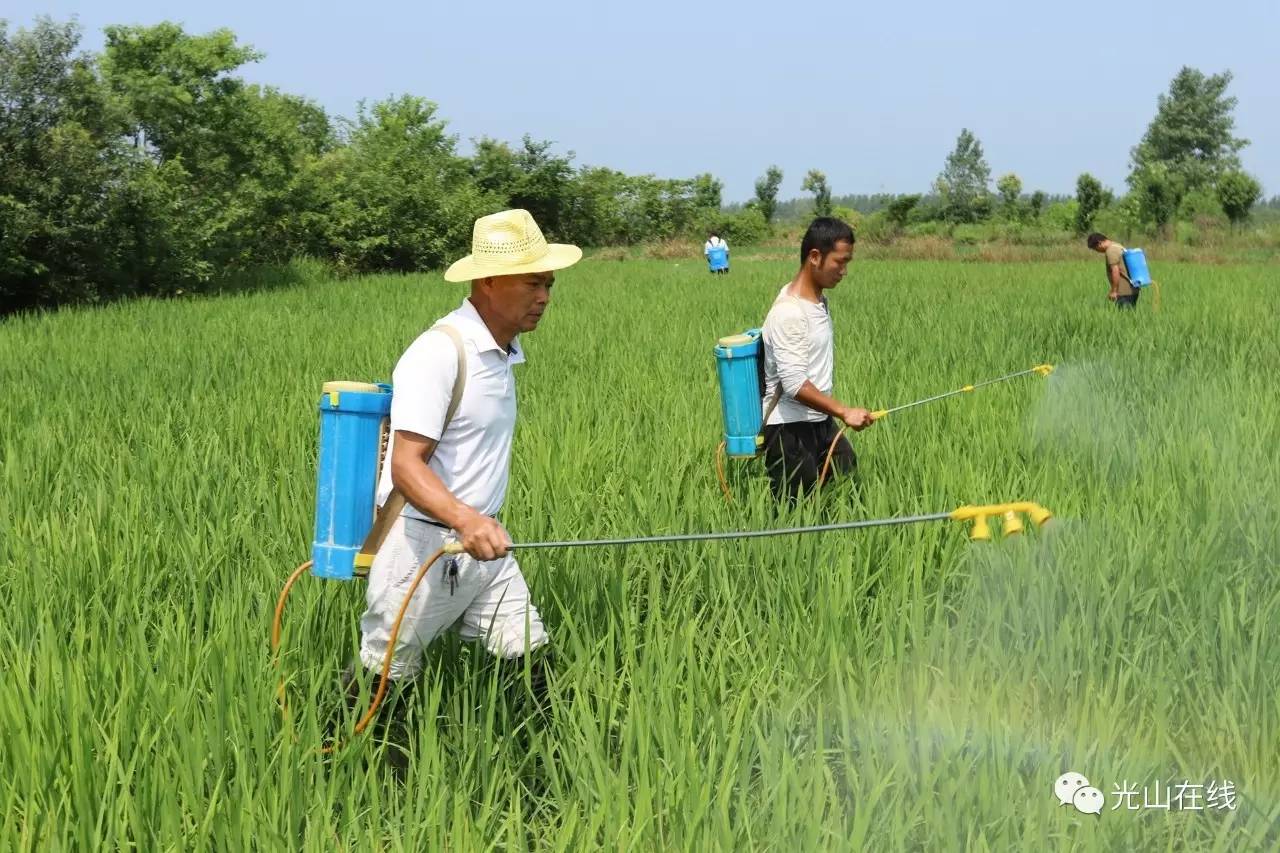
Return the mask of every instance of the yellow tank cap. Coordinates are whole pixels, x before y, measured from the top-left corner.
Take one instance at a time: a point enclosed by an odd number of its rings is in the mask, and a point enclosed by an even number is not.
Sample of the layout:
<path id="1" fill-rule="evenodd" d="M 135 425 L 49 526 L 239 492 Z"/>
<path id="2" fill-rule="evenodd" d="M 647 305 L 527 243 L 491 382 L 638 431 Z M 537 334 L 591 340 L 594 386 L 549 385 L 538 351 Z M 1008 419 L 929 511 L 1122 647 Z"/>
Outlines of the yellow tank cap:
<path id="1" fill-rule="evenodd" d="M 751 343 L 754 339 L 753 337 L 745 334 L 738 334 L 723 337 L 718 340 L 718 345 L 727 347 L 732 346 L 736 346 Z"/>
<path id="2" fill-rule="evenodd" d="M 352 381 L 330 381 L 323 384 L 321 393 L 340 392 L 347 391 L 356 392 L 377 393 L 382 390 L 375 384 Z"/>

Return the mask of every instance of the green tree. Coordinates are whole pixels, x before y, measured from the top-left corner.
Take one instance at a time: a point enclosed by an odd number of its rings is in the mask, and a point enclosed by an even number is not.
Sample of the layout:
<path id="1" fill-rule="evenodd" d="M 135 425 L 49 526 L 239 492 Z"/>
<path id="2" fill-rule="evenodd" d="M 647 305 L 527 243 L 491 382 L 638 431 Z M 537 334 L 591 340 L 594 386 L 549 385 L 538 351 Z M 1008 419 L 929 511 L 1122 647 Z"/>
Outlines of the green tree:
<path id="1" fill-rule="evenodd" d="M 1130 176 L 1133 192 L 1137 198 L 1139 215 L 1144 220 L 1154 224 L 1166 237 L 1186 190 L 1181 175 L 1161 163 L 1152 163 Z"/>
<path id="2" fill-rule="evenodd" d="M 708 211 L 697 221 L 696 232 L 699 236 L 712 231 L 724 238 L 732 245 L 741 245 L 755 243 L 767 236 L 769 229 L 760 211 L 754 207 L 746 207 L 737 213 L 732 214 L 721 211 Z"/>
<path id="3" fill-rule="evenodd" d="M 583 167 L 575 178 L 575 190 L 570 211 L 566 217 L 566 228 L 572 240 L 585 245 L 615 245 L 629 243 L 625 205 L 628 182 L 627 176 L 619 171 L 602 167 Z"/>
<path id="4" fill-rule="evenodd" d="M 469 160 L 469 171 L 478 188 L 484 191 L 506 199 L 520 180 L 520 170 L 516 163 L 515 153 L 507 143 L 485 137 L 473 142 L 474 150 Z"/>
<path id="5" fill-rule="evenodd" d="M 904 227 L 912 210 L 922 198 L 918 193 L 898 196 L 888 203 L 885 209 L 885 215 L 888 221 L 896 228 L 900 229 Z"/>
<path id="6" fill-rule="evenodd" d="M 1088 173 L 1083 173 L 1078 177 L 1076 191 L 1076 199 L 1078 203 L 1074 225 L 1076 233 L 1082 235 L 1088 233 L 1092 228 L 1094 219 L 1098 211 L 1104 206 L 1105 200 L 1104 190 L 1100 182 Z"/>
<path id="7" fill-rule="evenodd" d="M 126 141 L 129 128 L 125 111 L 103 83 L 91 56 L 77 52 L 81 31 L 76 23 L 59 24 L 41 17 L 32 29 L 9 33 L 6 23 L 0 20 L 0 314 L 35 307 L 108 298 L 147 287 L 158 264 L 137 249 L 135 235 L 168 234 L 169 222 L 156 219 L 138 182 L 151 164 L 135 156 Z M 171 270 L 170 286 L 180 286 L 181 278 L 198 270 Z"/>
<path id="8" fill-rule="evenodd" d="M 718 212 L 722 205 L 722 199 L 723 183 L 708 172 L 697 176 L 693 180 L 693 205 L 701 211 L 709 211 Z"/>
<path id="9" fill-rule="evenodd" d="M 751 217 L 735 218 L 722 214 L 719 208 L 709 207 L 719 183 L 705 174 L 693 179 L 660 179 L 650 175 L 629 176 L 611 169 L 592 167 L 581 170 L 577 176 L 575 197 L 570 218 L 574 239 L 588 245 L 632 244 L 650 240 L 671 238 L 695 230 L 732 225 L 744 233 L 752 233 L 757 221 L 763 222 L 763 217 L 753 208 Z"/>
<path id="10" fill-rule="evenodd" d="M 134 134 L 137 146 L 155 154 L 161 160 L 182 159 L 187 170 L 202 184 L 231 180 L 237 171 L 251 164 L 231 126 L 241 124 L 239 114 L 244 108 L 246 83 L 228 73 L 263 56 L 251 47 L 238 44 L 232 31 L 222 28 L 204 36 L 189 35 L 177 24 L 166 22 L 152 26 L 106 26 L 106 45 L 102 66 L 106 80 L 130 111 L 136 124 Z"/>
<path id="11" fill-rule="evenodd" d="M 760 211 L 767 223 L 771 223 L 775 214 L 777 203 L 777 197 L 783 178 L 783 171 L 778 167 L 772 164 L 766 171 L 765 175 L 755 181 L 755 196 L 752 203 Z"/>
<path id="12" fill-rule="evenodd" d="M 1019 202 L 1022 190 L 1022 181 L 1015 173 L 1009 173 L 1000 177 L 997 181 L 996 186 L 1001 199 L 1001 207 L 1003 215 L 1012 222 L 1021 218 L 1021 212 Z"/>
<path id="13" fill-rule="evenodd" d="M 1043 191 L 1038 190 L 1032 193 L 1028 201 L 1028 210 L 1030 217 L 1033 221 L 1038 221 L 1046 205 L 1047 197 Z"/>
<path id="14" fill-rule="evenodd" d="M 829 215 L 850 225 L 857 235 L 861 227 L 862 223 L 862 214 L 855 209 L 846 206 L 833 203 L 832 209 Z"/>
<path id="15" fill-rule="evenodd" d="M 324 110 L 311 101 L 267 87 L 246 86 L 239 111 L 224 132 L 240 135 L 239 144 L 250 164 L 239 174 L 228 178 L 223 192 L 211 191 L 211 203 L 223 205 L 224 245 L 218 255 L 243 267 L 264 262 L 283 262 L 299 254 L 312 255 L 322 252 L 320 212 L 328 200 L 328 188 L 316 180 L 315 168 L 321 156 L 338 145 L 331 122 Z"/>
<path id="16" fill-rule="evenodd" d="M 332 253 L 342 267 L 357 271 L 386 269 L 404 271 L 436 269 L 469 245 L 472 220 L 503 205 L 503 199 L 481 191 L 468 173 L 468 163 L 456 154 L 456 138 L 446 133 L 445 123 L 436 117 L 436 105 L 419 97 L 406 95 L 373 104 L 371 109 L 361 105 L 347 145 L 332 152 L 324 168 L 331 176 L 334 197 L 326 224 L 327 237 Z"/>
<path id="17" fill-rule="evenodd" d="M 1184 193 L 1214 184 L 1218 176 L 1239 167 L 1238 152 L 1248 144 L 1248 140 L 1235 137 L 1233 112 L 1238 100 L 1225 94 L 1233 76 L 1230 71 L 1207 76 L 1198 70 L 1183 66 L 1171 82 L 1168 93 L 1159 95 L 1157 112 L 1140 142 L 1131 152 L 1134 175 L 1140 175 L 1131 185 L 1141 180 L 1140 173 L 1158 163 L 1168 170 L 1171 185 Z"/>
<path id="18" fill-rule="evenodd" d="M 1262 191 L 1261 185 L 1253 178 L 1242 171 L 1233 171 L 1220 176 L 1216 187 L 1218 199 L 1227 217 L 1233 225 L 1238 226 L 1247 221 L 1251 210 L 1261 197 Z"/>
<path id="19" fill-rule="evenodd" d="M 802 190 L 814 193 L 814 216 L 830 216 L 832 212 L 832 205 L 831 192 L 825 174 L 816 169 L 811 169 L 807 174 L 802 185 Z"/>
<path id="20" fill-rule="evenodd" d="M 692 181 L 682 180 L 659 179 L 651 175 L 628 176 L 624 208 L 627 221 L 628 242 L 669 238 L 692 228 L 696 211 L 692 201 Z"/>
<path id="21" fill-rule="evenodd" d="M 166 180 L 187 179 L 183 230 L 204 246 L 204 258 L 219 269 L 285 259 L 292 253 L 316 248 L 315 217 L 301 204 L 325 204 L 326 189 L 314 180 L 315 160 L 336 143 L 325 111 L 304 99 L 248 83 L 231 72 L 263 56 L 251 47 L 238 44 L 232 31 L 221 29 L 205 35 L 191 35 L 174 23 L 166 22 L 152 26 L 107 26 L 106 47 L 101 63 L 105 80 L 128 111 L 136 150 L 160 165 L 176 164 L 163 172 Z"/>
<path id="22" fill-rule="evenodd" d="M 946 159 L 943 170 L 935 181 L 934 189 L 941 198 L 944 218 L 954 222 L 972 222 L 980 219 L 989 208 L 989 194 L 990 168 L 985 159 L 981 143 L 972 132 L 965 128 L 959 133 L 954 149 Z"/>
<path id="23" fill-rule="evenodd" d="M 551 152 L 552 141 L 535 141 L 527 134 L 523 137 L 521 148 L 516 151 L 514 161 L 518 174 L 518 180 L 508 194 L 508 205 L 529 211 L 550 239 L 557 240 L 566 238 L 564 219 L 568 211 L 573 190 L 574 169 L 572 163 L 575 154 L 571 151 L 562 157 Z"/>

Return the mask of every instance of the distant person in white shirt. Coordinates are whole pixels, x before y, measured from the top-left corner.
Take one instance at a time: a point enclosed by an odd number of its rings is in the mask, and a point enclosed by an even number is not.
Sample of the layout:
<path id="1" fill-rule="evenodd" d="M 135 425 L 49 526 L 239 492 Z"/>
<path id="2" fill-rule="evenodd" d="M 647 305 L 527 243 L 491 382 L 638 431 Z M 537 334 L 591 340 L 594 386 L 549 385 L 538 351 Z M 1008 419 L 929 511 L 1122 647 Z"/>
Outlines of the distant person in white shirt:
<path id="1" fill-rule="evenodd" d="M 550 301 L 555 271 L 576 263 L 583 253 L 575 246 L 548 244 L 530 214 L 521 209 L 479 218 L 473 226 L 473 253 L 452 265 L 445 274 L 446 281 L 471 281 L 469 297 L 435 325 L 450 327 L 458 338 L 439 328 L 428 328 L 407 348 L 394 369 L 390 421 L 391 436 L 379 487 L 379 505 L 387 502 L 394 489 L 405 505 L 373 560 L 368 576 L 367 608 L 361 619 L 360 668 L 371 674 L 380 673 L 394 623 L 412 577 L 422 563 L 448 540 L 459 540 L 466 553 L 438 560 L 412 597 L 400 627 L 388 677 L 399 686 L 420 673 L 424 648 L 448 629 L 456 630 L 464 639 L 483 640 L 489 651 L 523 674 L 522 656 L 548 643 L 548 636 L 516 559 L 509 553 L 511 539 L 496 517 L 506 496 L 516 418 L 515 366 L 526 360 L 517 335 L 535 330 Z M 546 678 L 539 655 L 530 664 L 533 691 L 541 704 Z M 461 361 L 465 361 L 465 384 L 453 419 L 446 421 Z M 360 692 L 355 665 L 344 674 L 343 690 L 351 706 Z"/>
<path id="2" fill-rule="evenodd" d="M 704 255 L 708 262 L 710 272 L 714 274 L 727 274 L 729 270 L 729 263 L 728 259 L 729 249 L 727 242 L 716 233 L 711 231 L 704 246 Z"/>
<path id="3" fill-rule="evenodd" d="M 849 225 L 837 218 L 819 217 L 810 224 L 802 240 L 800 269 L 792 280 L 782 287 L 762 326 L 766 384 L 764 405 L 767 417 L 763 432 L 766 464 L 775 500 L 793 502 L 803 492 L 812 490 L 818 482 L 831 442 L 844 425 L 859 431 L 874 423 L 868 410 L 847 405 L 831 395 L 834 383 L 834 340 L 826 291 L 835 288 L 845 275 L 854 250 L 855 236 Z M 833 453 L 832 470 L 837 474 L 851 473 L 856 467 L 856 456 L 847 438 L 842 438 Z"/>

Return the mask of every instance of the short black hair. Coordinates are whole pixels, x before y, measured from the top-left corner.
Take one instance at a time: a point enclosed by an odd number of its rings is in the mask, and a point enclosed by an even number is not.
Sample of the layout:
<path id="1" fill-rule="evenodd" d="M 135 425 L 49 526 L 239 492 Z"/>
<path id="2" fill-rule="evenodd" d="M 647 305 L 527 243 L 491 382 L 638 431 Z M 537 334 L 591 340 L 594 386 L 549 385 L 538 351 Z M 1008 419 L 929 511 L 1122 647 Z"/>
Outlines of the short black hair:
<path id="1" fill-rule="evenodd" d="M 1087 240 L 1087 245 L 1089 249 L 1096 250 L 1100 244 L 1108 239 L 1106 236 L 1098 232 L 1093 232 L 1088 235 Z"/>
<path id="2" fill-rule="evenodd" d="M 845 221 L 832 217 L 818 217 L 811 222 L 803 236 L 800 255 L 802 265 L 806 262 L 811 250 L 817 249 L 823 258 L 834 249 L 837 243 L 843 241 L 854 244 L 856 239 L 852 228 Z"/>

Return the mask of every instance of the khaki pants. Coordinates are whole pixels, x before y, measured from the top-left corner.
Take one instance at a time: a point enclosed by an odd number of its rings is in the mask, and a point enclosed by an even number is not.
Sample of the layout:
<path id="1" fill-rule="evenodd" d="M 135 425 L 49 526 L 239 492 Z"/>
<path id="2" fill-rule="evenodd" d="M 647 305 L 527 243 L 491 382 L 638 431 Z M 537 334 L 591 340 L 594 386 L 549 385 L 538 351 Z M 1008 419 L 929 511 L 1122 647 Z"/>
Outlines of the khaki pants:
<path id="1" fill-rule="evenodd" d="M 513 556 L 483 563 L 465 554 L 443 556 L 432 565 L 415 593 L 401 624 L 390 672 L 391 679 L 413 677 L 421 670 L 423 649 L 445 631 L 454 627 L 464 639 L 483 639 L 491 654 L 512 659 L 549 642 L 537 609 L 530 602 L 529 589 Z M 380 673 L 394 621 L 420 564 L 454 534 L 423 521 L 402 516 L 395 523 L 371 565 L 368 582 L 367 608 L 361 619 L 361 661 L 366 668 Z M 456 574 L 449 570 L 450 560 L 456 561 Z"/>

